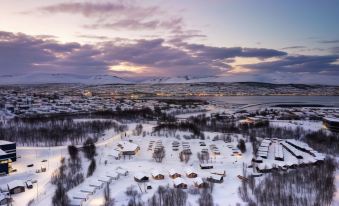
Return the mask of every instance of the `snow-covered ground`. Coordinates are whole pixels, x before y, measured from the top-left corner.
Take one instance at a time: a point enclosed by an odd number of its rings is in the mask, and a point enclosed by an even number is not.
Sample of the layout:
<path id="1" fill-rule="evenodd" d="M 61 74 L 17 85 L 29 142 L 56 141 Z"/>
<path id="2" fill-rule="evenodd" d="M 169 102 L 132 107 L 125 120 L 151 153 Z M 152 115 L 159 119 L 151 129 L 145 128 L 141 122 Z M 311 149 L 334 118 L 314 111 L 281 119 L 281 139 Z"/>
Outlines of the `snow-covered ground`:
<path id="1" fill-rule="evenodd" d="M 293 129 L 300 127 L 306 130 L 315 131 L 317 131 L 323 128 L 323 126 L 322 121 L 313 121 L 295 120 L 270 120 L 270 124 L 271 126 L 282 127 Z"/>
<path id="2" fill-rule="evenodd" d="M 217 146 L 221 154 L 219 155 L 211 155 L 211 162 L 214 168 L 212 169 L 225 170 L 226 172 L 223 183 L 215 183 L 213 192 L 214 202 L 218 205 L 235 205 L 238 203 L 244 204 L 238 194 L 238 189 L 241 184 L 241 180 L 237 176 L 243 174 L 243 166 L 249 165 L 253 156 L 251 144 L 246 144 L 247 150 L 242 156 L 232 156 L 233 153 L 232 148 L 236 147 L 238 138 L 242 135 L 231 135 L 234 141 L 230 143 L 226 143 L 222 141 L 213 141 L 212 138 L 220 133 L 205 132 L 206 141 L 197 139 L 187 140 L 182 137 L 189 134 L 188 132 L 177 132 L 175 136 L 180 135 L 180 140 L 174 137 L 159 136 L 151 135 L 151 131 L 155 125 L 149 124 L 143 124 L 143 130 L 149 134 L 145 136 L 132 136 L 136 124 L 129 124 L 129 129 L 126 133 L 116 134 L 110 130 L 96 143 L 97 149 L 97 154 L 96 158 L 97 166 L 93 176 L 85 179 L 83 183 L 72 189 L 68 193 L 70 198 L 76 192 L 90 181 L 113 171 L 119 166 L 125 169 L 130 173 L 126 176 L 121 176 L 118 180 L 114 180 L 110 185 L 111 196 L 115 199 L 116 205 L 120 205 L 127 204 L 128 198 L 125 193 L 126 189 L 132 185 L 139 191 L 139 186 L 134 180 L 134 174 L 143 173 L 149 176 L 150 180 L 148 184 L 153 188 L 148 190 L 143 190 L 141 197 L 145 202 L 153 195 L 159 185 L 173 187 L 173 180 L 169 177 L 168 173 L 170 169 L 174 169 L 180 172 L 189 187 L 194 185 L 193 179 L 185 177 L 185 168 L 192 168 L 196 171 L 199 177 L 208 177 L 211 170 L 202 170 L 199 166 L 199 161 L 196 154 L 205 148 L 211 151 L 209 146 L 213 144 Z M 5 177 L 1 177 L 1 186 L 13 180 L 37 180 L 37 184 L 34 184 L 34 189 L 28 189 L 24 192 L 13 196 L 14 202 L 14 206 L 26 205 L 32 198 L 36 199 L 35 204 L 43 206 L 50 205 L 55 187 L 50 182 L 51 173 L 60 166 L 60 157 L 68 157 L 67 145 L 58 147 L 17 147 L 17 154 L 21 157 L 13 165 L 17 172 Z M 121 140 L 126 141 L 131 141 L 140 146 L 140 151 L 130 159 L 128 157 L 117 160 L 109 156 Z M 152 157 L 152 150 L 148 150 L 150 141 L 160 141 L 165 146 L 166 156 L 161 163 L 157 163 Z M 272 123 L 281 126 L 286 126 L 297 127 L 299 124 L 304 127 L 310 128 L 317 128 L 321 127 L 318 122 L 276 121 Z M 99 189 L 94 194 L 89 196 L 89 199 L 83 204 L 89 206 L 102 205 L 104 200 L 103 189 Z M 188 163 L 180 162 L 179 157 L 179 151 L 181 151 L 183 142 L 188 142 L 193 153 Z M 269 148 L 269 154 L 266 163 L 274 164 L 278 162 L 274 158 L 274 144 Z M 156 180 L 152 178 L 151 173 L 154 170 L 160 170 L 165 176 L 165 180 Z M 189 205 L 197 205 L 197 200 L 199 195 L 188 194 L 188 201 Z M 297 159 L 284 150 L 285 162 L 291 162 L 298 163 Z M 88 159 L 82 158 L 83 173 L 86 174 L 89 163 Z M 177 141 L 181 144 L 178 151 L 172 151 L 172 141 Z M 43 173 L 35 173 L 35 170 L 42 166 L 46 167 L 47 171 Z M 205 142 L 207 146 L 199 146 L 201 141 Z M 337 173 L 336 179 L 337 189 L 339 180 Z M 27 164 L 34 164 L 34 167 L 28 168 Z M 250 173 L 254 170 L 248 168 L 246 173 Z M 338 192 L 334 200 L 338 201 Z M 47 160 L 47 162 L 42 162 L 42 160 Z M 106 165 L 104 160 L 108 160 Z"/>
<path id="3" fill-rule="evenodd" d="M 119 134 L 109 138 L 102 139 L 96 144 L 97 148 L 97 157 L 96 155 L 97 166 L 96 170 L 92 177 L 93 178 L 104 175 L 120 166 L 129 171 L 129 175 L 119 179 L 110 184 L 111 195 L 116 201 L 117 205 L 126 204 L 128 200 L 125 192 L 128 187 L 133 185 L 139 190 L 133 177 L 137 173 L 142 172 L 150 176 L 150 183 L 153 188 L 142 194 L 142 199 L 145 201 L 152 196 L 159 184 L 160 185 L 173 187 L 173 180 L 169 178 L 168 171 L 172 168 L 176 169 L 181 172 L 184 176 L 185 168 L 192 167 L 197 172 L 199 177 L 207 177 L 210 173 L 210 171 L 201 170 L 196 155 L 202 148 L 199 144 L 199 140 L 178 140 L 173 137 L 141 136 L 131 136 L 131 131 L 127 131 L 127 137 L 125 137 Z M 49 182 L 51 174 L 60 164 L 59 162 L 61 157 L 68 157 L 67 146 L 62 146 L 58 147 L 45 148 L 25 147 L 18 147 L 17 154 L 22 157 L 12 164 L 18 171 L 8 176 L 1 178 L 1 186 L 13 180 L 37 180 L 38 184 L 34 184 L 34 188 L 13 196 L 14 202 L 14 206 L 19 205 L 25 205 L 32 199 L 38 197 L 35 203 L 37 205 L 50 205 L 51 199 L 54 193 L 54 186 Z M 211 138 L 204 141 L 208 150 L 210 144 L 216 144 L 222 154 L 212 158 L 212 162 L 215 169 L 221 169 L 226 171 L 226 176 L 223 183 L 215 185 L 213 193 L 215 202 L 220 205 L 234 205 L 239 202 L 242 202 L 238 196 L 238 188 L 241 183 L 237 176 L 242 174 L 243 163 L 248 163 L 252 157 L 250 145 L 246 145 L 249 149 L 243 156 L 238 158 L 231 156 L 232 150 L 226 146 L 229 144 L 236 145 L 236 142 L 227 144 L 222 141 L 211 141 L 212 137 L 217 133 L 208 133 L 205 135 Z M 116 160 L 111 158 L 105 166 L 104 160 L 109 159 L 108 155 L 116 147 L 122 136 L 124 140 L 130 140 L 139 145 L 141 149 L 134 158 Z M 179 151 L 173 151 L 171 145 L 174 140 L 181 142 L 188 142 L 193 154 L 190 160 L 187 164 L 179 161 Z M 148 150 L 149 141 L 153 141 L 161 140 L 166 150 L 166 156 L 162 163 L 156 163 L 152 158 L 152 151 Z M 84 205 L 101 205 L 103 201 L 103 189 L 99 190 L 86 201 Z M 165 175 L 165 180 L 155 180 L 151 178 L 151 171 L 155 169 L 160 169 Z M 192 205 L 196 205 L 198 195 L 190 195 L 188 200 Z M 41 165 L 47 168 L 47 172 L 41 173 L 35 173 L 35 170 L 41 167 Z M 82 167 L 85 174 L 89 163 L 84 157 Z M 87 178 L 85 182 L 69 191 L 70 195 L 84 184 L 88 182 Z M 154 125 L 144 125 L 144 131 L 151 131 Z M 188 178 L 184 177 L 189 186 L 193 186 L 193 180 Z M 34 164 L 34 167 L 28 168 L 27 164 Z M 46 158 L 47 162 L 40 162 Z M 133 129 L 136 125 L 130 125 Z M 181 136 L 186 133 L 180 133 Z"/>

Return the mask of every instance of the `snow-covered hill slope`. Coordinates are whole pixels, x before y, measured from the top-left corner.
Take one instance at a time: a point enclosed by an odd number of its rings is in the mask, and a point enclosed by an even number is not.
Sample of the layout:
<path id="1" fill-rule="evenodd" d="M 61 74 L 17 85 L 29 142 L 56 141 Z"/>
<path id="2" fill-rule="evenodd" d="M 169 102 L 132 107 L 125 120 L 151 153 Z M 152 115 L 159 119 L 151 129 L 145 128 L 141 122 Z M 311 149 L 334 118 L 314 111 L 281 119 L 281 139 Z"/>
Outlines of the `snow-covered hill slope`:
<path id="1" fill-rule="evenodd" d="M 105 75 L 97 75 L 91 76 L 87 75 L 67 74 L 50 74 L 36 73 L 31 74 L 17 75 L 4 75 L 0 76 L 0 85 L 17 84 L 37 84 L 60 83 L 74 83 L 94 85 L 109 84 L 129 84 L 134 83 L 129 81 L 115 76 Z"/>

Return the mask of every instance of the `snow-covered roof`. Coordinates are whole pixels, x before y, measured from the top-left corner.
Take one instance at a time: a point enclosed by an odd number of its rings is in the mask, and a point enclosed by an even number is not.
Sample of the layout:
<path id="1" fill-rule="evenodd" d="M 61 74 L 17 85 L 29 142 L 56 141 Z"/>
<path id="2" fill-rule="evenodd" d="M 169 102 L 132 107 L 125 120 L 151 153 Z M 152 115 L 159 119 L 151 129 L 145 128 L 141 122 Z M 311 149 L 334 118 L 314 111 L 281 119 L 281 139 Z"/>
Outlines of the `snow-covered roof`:
<path id="1" fill-rule="evenodd" d="M 107 171 L 106 174 L 106 176 L 113 178 L 116 178 L 120 175 L 115 171 Z"/>
<path id="2" fill-rule="evenodd" d="M 8 154 L 4 151 L 0 149 L 0 155 L 5 155 Z"/>
<path id="3" fill-rule="evenodd" d="M 10 198 L 7 194 L 1 193 L 0 194 L 0 201 L 7 198 Z"/>
<path id="4" fill-rule="evenodd" d="M 138 179 L 143 179 L 141 178 L 147 177 L 148 179 L 148 175 L 147 175 L 143 173 L 137 173 L 133 176 Z"/>
<path id="5" fill-rule="evenodd" d="M 223 169 L 214 169 L 209 173 L 216 174 L 225 174 L 225 170 Z"/>
<path id="6" fill-rule="evenodd" d="M 110 177 L 106 176 L 99 176 L 97 179 L 100 181 L 105 182 L 109 182 L 110 181 Z"/>
<path id="7" fill-rule="evenodd" d="M 208 167 L 212 166 L 213 168 L 213 164 L 209 163 L 201 163 L 200 166 L 203 167 Z"/>
<path id="8" fill-rule="evenodd" d="M 209 177 L 212 179 L 216 180 L 220 180 L 219 181 L 224 177 L 220 175 L 211 174 Z"/>
<path id="9" fill-rule="evenodd" d="M 196 177 L 198 178 L 194 178 L 193 182 L 198 185 L 205 183 L 204 182 L 201 177 Z"/>
<path id="10" fill-rule="evenodd" d="M 104 183 L 96 179 L 91 179 L 89 183 L 89 186 L 101 187 L 103 184 Z"/>
<path id="11" fill-rule="evenodd" d="M 162 175 L 164 174 L 162 171 L 158 170 L 153 170 L 151 174 L 153 175 L 151 176 L 155 176 Z"/>
<path id="12" fill-rule="evenodd" d="M 70 199 L 69 201 L 69 205 L 72 206 L 81 206 L 83 201 L 84 200 L 78 199 Z"/>
<path id="13" fill-rule="evenodd" d="M 97 190 L 95 189 L 97 188 L 86 185 L 84 185 L 80 187 L 80 191 L 82 192 L 93 193 Z"/>
<path id="14" fill-rule="evenodd" d="M 175 185 L 186 184 L 185 180 L 183 178 L 179 177 L 173 180 L 174 184 Z"/>
<path id="15" fill-rule="evenodd" d="M 126 141 L 119 141 L 119 143 L 117 143 L 123 147 L 119 149 L 122 151 L 135 151 L 139 146 L 136 144 Z"/>
<path id="16" fill-rule="evenodd" d="M 8 183 L 7 182 L 8 187 L 10 190 L 17 187 L 25 187 L 25 185 L 23 181 L 21 180 L 14 180 L 12 181 Z"/>
<path id="17" fill-rule="evenodd" d="M 177 170 L 172 168 L 172 169 L 169 170 L 169 174 L 172 175 L 176 174 L 180 174 L 181 173 Z"/>
<path id="18" fill-rule="evenodd" d="M 124 169 L 119 167 L 119 168 L 116 169 L 116 172 L 119 174 L 124 174 L 128 172 L 128 171 Z"/>
<path id="19" fill-rule="evenodd" d="M 13 142 L 8 141 L 4 140 L 0 140 L 0 145 L 2 145 L 13 144 Z"/>
<path id="20" fill-rule="evenodd" d="M 324 117 L 323 119 L 331 122 L 335 122 L 339 123 L 339 118 L 331 117 Z"/>
<path id="21" fill-rule="evenodd" d="M 187 167 L 185 171 L 187 175 L 188 174 L 196 173 L 194 169 L 192 167 L 188 167 L 188 169 Z"/>
<path id="22" fill-rule="evenodd" d="M 88 197 L 88 193 L 82 192 L 75 192 L 71 194 L 70 195 L 70 196 L 76 199 L 87 199 Z"/>

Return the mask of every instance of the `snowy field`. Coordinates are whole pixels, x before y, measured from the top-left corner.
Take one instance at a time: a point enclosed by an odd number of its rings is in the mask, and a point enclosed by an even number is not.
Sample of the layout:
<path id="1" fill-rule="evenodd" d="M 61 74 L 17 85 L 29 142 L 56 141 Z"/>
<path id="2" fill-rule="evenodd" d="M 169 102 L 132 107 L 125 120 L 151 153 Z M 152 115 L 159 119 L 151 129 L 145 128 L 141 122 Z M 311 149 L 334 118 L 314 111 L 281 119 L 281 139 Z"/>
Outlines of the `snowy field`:
<path id="1" fill-rule="evenodd" d="M 270 125 L 272 126 L 279 127 L 283 127 L 291 129 L 296 129 L 299 127 L 304 128 L 302 129 L 313 131 L 317 131 L 323 128 L 323 124 L 322 121 L 311 121 L 293 120 L 270 120 Z"/>
<path id="2" fill-rule="evenodd" d="M 232 149 L 226 146 L 230 144 L 235 147 L 236 143 L 227 143 L 220 141 L 205 140 L 206 146 L 203 147 L 199 145 L 200 140 L 178 140 L 172 137 L 167 137 L 148 136 L 144 137 L 131 135 L 131 131 L 127 131 L 127 137 L 123 137 L 123 140 L 131 140 L 141 148 L 137 155 L 131 158 L 116 160 L 108 155 L 116 148 L 118 143 L 121 139 L 121 135 L 116 135 L 111 138 L 103 138 L 96 144 L 97 148 L 97 167 L 91 179 L 97 177 L 104 175 L 120 166 L 129 172 L 128 176 L 123 176 L 114 181 L 110 184 L 111 196 L 115 198 L 117 205 L 127 204 L 128 199 L 125 192 L 128 187 L 133 185 L 139 190 L 138 185 L 134 180 L 134 175 L 141 172 L 149 176 L 152 187 L 147 193 L 143 192 L 142 197 L 144 201 L 151 197 L 159 185 L 168 186 L 173 187 L 173 181 L 168 175 L 169 169 L 175 169 L 179 171 L 188 185 L 188 187 L 193 186 L 193 179 L 185 177 L 185 168 L 192 168 L 198 173 L 198 177 L 206 177 L 210 175 L 210 171 L 200 169 L 199 165 L 199 161 L 196 155 L 203 148 L 209 149 L 209 144 L 216 144 L 222 154 L 213 157 L 211 161 L 215 169 L 226 170 L 226 176 L 223 183 L 215 185 L 213 193 L 215 202 L 220 205 L 233 205 L 242 202 L 238 196 L 238 188 L 241 182 L 236 175 L 242 175 L 243 163 L 249 163 L 252 157 L 252 153 L 250 149 L 240 157 L 237 158 L 232 156 Z M 26 189 L 26 192 L 18 194 L 12 196 L 14 200 L 14 206 L 25 205 L 32 199 L 38 197 L 34 205 L 50 205 L 51 199 L 54 193 L 54 186 L 49 182 L 51 173 L 60 165 L 59 161 L 62 156 L 68 158 L 67 146 L 63 147 L 42 148 L 26 147 L 18 147 L 17 154 L 22 157 L 13 163 L 13 168 L 17 169 L 18 171 L 8 176 L 1 178 L 2 186 L 13 180 L 38 180 L 33 189 Z M 189 142 L 190 147 L 193 154 L 188 163 L 179 162 L 179 151 L 173 151 L 171 145 L 174 140 L 181 142 Z M 148 150 L 149 141 L 154 141 L 161 140 L 166 150 L 166 156 L 162 163 L 156 163 L 152 156 L 152 151 Z M 84 205 L 101 205 L 103 202 L 103 189 L 98 189 L 94 195 L 91 195 Z M 165 175 L 165 180 L 155 180 L 151 177 L 151 173 L 155 169 L 162 171 Z M 69 197 L 90 181 L 86 178 L 83 183 L 69 191 Z M 192 205 L 196 205 L 198 195 L 189 195 L 188 202 Z M 82 166 L 85 173 L 89 164 L 87 159 L 83 158 Z M 47 172 L 41 173 L 35 173 L 35 170 L 42 166 L 47 168 Z M 144 131 L 151 131 L 153 125 L 144 125 Z M 209 136 L 213 137 L 217 133 L 206 133 L 207 138 Z M 35 164 L 28 169 L 27 164 Z M 109 160 L 107 165 L 104 164 L 104 160 Z M 46 158 L 47 162 L 40 162 Z M 136 126 L 130 125 L 130 129 Z M 246 146 L 250 148 L 250 144 Z"/>

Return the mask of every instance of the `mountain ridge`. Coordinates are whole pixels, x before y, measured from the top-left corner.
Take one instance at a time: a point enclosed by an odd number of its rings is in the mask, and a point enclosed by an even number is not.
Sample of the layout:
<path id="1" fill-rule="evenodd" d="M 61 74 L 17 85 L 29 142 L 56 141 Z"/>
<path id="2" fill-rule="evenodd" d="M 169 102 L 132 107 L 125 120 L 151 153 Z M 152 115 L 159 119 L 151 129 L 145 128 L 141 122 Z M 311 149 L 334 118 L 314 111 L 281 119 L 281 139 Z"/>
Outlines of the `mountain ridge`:
<path id="1" fill-rule="evenodd" d="M 75 84 L 94 85 L 117 84 L 182 84 L 188 84 L 211 83 L 238 83 L 255 84 L 254 86 L 267 85 L 294 85 L 292 86 L 301 85 L 314 85 L 312 86 L 320 85 L 324 85 L 326 84 L 318 84 L 296 83 L 277 83 L 253 81 L 233 81 L 229 77 L 221 76 L 215 76 L 197 77 L 189 76 L 167 77 L 150 77 L 146 79 L 137 81 L 132 79 L 117 77 L 119 76 L 101 74 L 99 75 L 84 75 L 80 74 L 58 73 L 30 73 L 32 74 L 10 75 L 0 75 L 0 85 L 14 85 L 45 84 Z M 327 86 L 337 86 L 339 85 L 325 85 Z"/>

